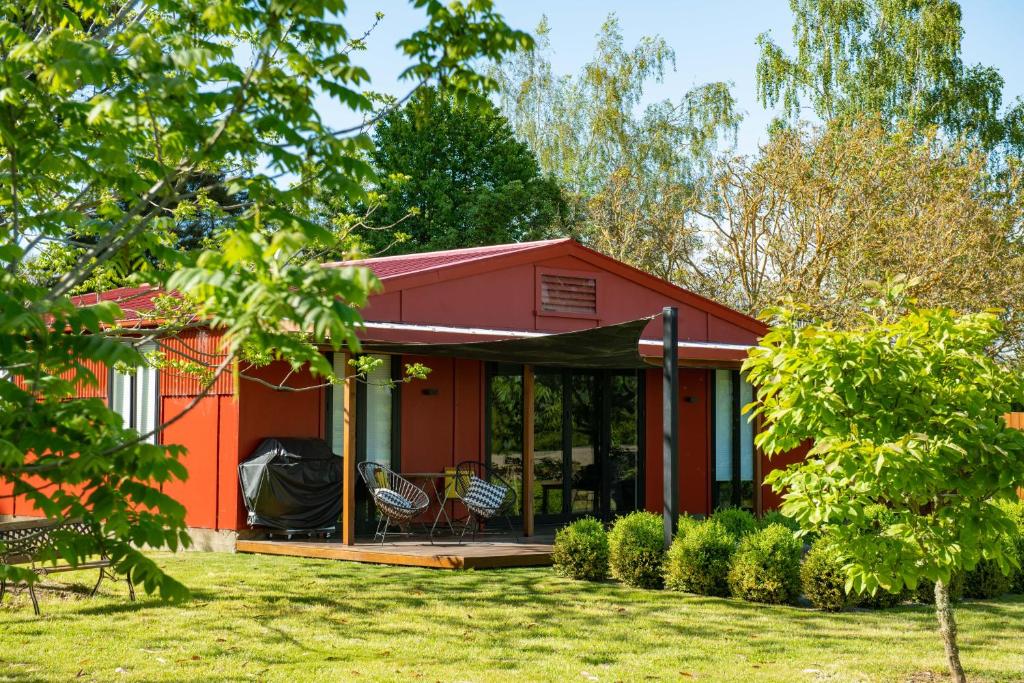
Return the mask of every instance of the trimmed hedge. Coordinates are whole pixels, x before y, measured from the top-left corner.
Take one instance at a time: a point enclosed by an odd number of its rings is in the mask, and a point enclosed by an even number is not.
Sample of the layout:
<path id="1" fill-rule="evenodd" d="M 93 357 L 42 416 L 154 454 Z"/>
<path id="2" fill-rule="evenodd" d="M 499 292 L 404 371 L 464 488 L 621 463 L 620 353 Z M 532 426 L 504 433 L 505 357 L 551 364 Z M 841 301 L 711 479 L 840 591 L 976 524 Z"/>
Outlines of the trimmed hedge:
<path id="1" fill-rule="evenodd" d="M 1016 524 L 1016 532 L 1013 538 L 1020 567 L 1011 577 L 1011 592 L 1020 594 L 1024 594 L 1024 501 L 1005 501 L 1000 504 Z"/>
<path id="2" fill-rule="evenodd" d="M 575 579 L 597 581 L 607 578 L 609 571 L 609 546 L 608 537 L 602 523 L 590 516 L 577 520 L 557 531 L 553 545 L 552 558 L 555 570 L 560 575 Z"/>
<path id="3" fill-rule="evenodd" d="M 830 545 L 827 539 L 819 539 L 813 545 L 805 557 L 800 569 L 800 577 L 804 595 L 816 609 L 831 612 L 839 611 L 852 602 L 845 589 L 846 575 L 842 568 L 844 563 L 840 553 Z"/>
<path id="4" fill-rule="evenodd" d="M 610 565 L 612 576 L 631 586 L 646 588 L 660 588 L 663 584 L 663 569 L 665 554 L 663 542 L 663 526 L 662 517 L 646 511 L 637 511 L 616 519 L 612 529 L 608 536 L 610 555 Z"/>
<path id="5" fill-rule="evenodd" d="M 731 558 L 737 547 L 734 538 L 719 521 L 713 520 L 692 524 L 680 529 L 668 553 L 665 572 L 665 586 L 670 589 L 711 596 L 729 596 L 728 576 Z"/>
<path id="6" fill-rule="evenodd" d="M 801 530 L 799 523 L 794 519 L 783 514 L 777 510 L 770 510 L 762 515 L 758 522 L 759 528 L 765 528 L 773 524 L 781 524 L 795 533 Z"/>
<path id="7" fill-rule="evenodd" d="M 802 544 L 788 528 L 775 524 L 742 538 L 732 561 L 728 577 L 729 586 L 733 595 L 749 601 L 776 604 L 791 604 L 796 602 L 800 592 L 800 564 Z"/>
<path id="8" fill-rule="evenodd" d="M 998 597 L 1010 591 L 1012 577 L 1003 573 L 997 562 L 990 560 L 982 560 L 971 570 L 965 573 L 963 593 L 966 597 L 978 599 L 989 599 Z"/>
<path id="9" fill-rule="evenodd" d="M 856 605 L 871 609 L 887 609 L 898 605 L 908 600 L 911 596 L 909 589 L 905 589 L 897 593 L 892 593 L 880 587 L 879 587 L 874 595 L 867 593 L 863 593 L 853 598 Z"/>
<path id="10" fill-rule="evenodd" d="M 710 519 L 718 522 L 723 525 L 730 534 L 738 541 L 747 535 L 753 533 L 758 530 L 758 526 L 756 518 L 748 511 L 732 507 L 726 507 L 718 510 L 711 515 Z"/>

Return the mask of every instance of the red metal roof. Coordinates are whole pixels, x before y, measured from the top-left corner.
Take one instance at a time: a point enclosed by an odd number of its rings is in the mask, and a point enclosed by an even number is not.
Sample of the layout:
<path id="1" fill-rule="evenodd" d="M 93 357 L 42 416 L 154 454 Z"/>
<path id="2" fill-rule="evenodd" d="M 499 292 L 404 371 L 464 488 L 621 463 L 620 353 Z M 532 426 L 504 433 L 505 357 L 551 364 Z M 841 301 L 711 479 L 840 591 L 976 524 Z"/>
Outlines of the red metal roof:
<path id="1" fill-rule="evenodd" d="M 100 292 L 96 292 L 73 296 L 71 300 L 74 305 L 80 307 L 95 305 L 102 302 L 114 302 L 120 306 L 124 314 L 123 320 L 127 321 L 138 320 L 155 309 L 155 298 L 167 295 L 163 290 L 149 285 L 143 285 L 136 287 L 123 287 Z"/>
<path id="2" fill-rule="evenodd" d="M 359 266 L 370 268 L 379 279 L 386 280 L 390 278 L 420 273 L 452 266 L 551 246 L 572 241 L 568 238 L 557 239 L 430 252 L 393 256 L 377 257 L 358 260 L 325 263 L 324 267 L 336 267 Z"/>

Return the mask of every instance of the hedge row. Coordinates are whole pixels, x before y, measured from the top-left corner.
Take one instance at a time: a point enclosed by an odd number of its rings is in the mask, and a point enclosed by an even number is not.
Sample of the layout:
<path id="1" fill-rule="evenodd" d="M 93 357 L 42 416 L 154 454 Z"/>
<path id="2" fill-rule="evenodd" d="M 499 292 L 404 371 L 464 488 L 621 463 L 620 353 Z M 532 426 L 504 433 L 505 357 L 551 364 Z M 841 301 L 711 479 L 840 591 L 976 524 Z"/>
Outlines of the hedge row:
<path id="1" fill-rule="evenodd" d="M 852 605 L 882 609 L 913 598 L 924 603 L 934 602 L 934 584 L 925 580 L 913 591 L 906 590 L 896 595 L 879 590 L 875 595 L 848 595 L 845 591 L 846 578 L 840 553 L 825 539 L 815 539 L 806 554 L 795 523 L 777 512 L 767 513 L 760 521 L 741 509 L 723 509 L 704 521 L 683 517 L 671 548 L 665 553 L 661 517 L 648 512 L 635 512 L 617 519 L 609 533 L 596 519 L 586 518 L 574 522 L 557 532 L 552 556 L 557 573 L 570 578 L 601 581 L 610 575 L 628 585 L 646 588 L 662 588 L 712 596 L 735 596 L 754 602 L 794 605 L 802 594 L 815 608 L 833 612 Z M 954 577 L 949 589 L 953 598 L 993 598 L 1008 592 L 1024 593 L 1024 568 L 1009 576 L 1003 575 L 995 562 L 985 560 L 970 571 Z M 1024 502 L 1005 504 L 1017 523 L 1017 533 L 1013 541 L 1024 566 Z"/>

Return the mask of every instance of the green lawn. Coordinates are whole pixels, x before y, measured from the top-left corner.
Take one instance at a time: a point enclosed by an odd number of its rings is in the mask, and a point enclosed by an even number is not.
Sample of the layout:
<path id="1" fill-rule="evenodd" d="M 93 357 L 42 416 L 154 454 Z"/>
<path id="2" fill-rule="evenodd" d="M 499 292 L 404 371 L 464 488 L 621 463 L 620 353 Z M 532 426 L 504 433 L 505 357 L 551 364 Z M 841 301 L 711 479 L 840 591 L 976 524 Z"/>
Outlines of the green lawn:
<path id="1" fill-rule="evenodd" d="M 42 599 L 43 618 L 34 618 L 26 593 L 5 599 L 0 609 L 0 681 L 135 680 L 155 681 L 212 680 L 304 681 L 323 680 L 522 681 L 610 681 L 677 680 L 784 681 L 938 680 L 945 663 L 930 609 L 908 606 L 884 612 L 856 611 L 829 616 L 809 609 L 759 606 L 729 599 L 708 599 L 668 592 L 635 590 L 612 583 L 580 583 L 555 577 L 549 569 L 450 572 L 259 556 L 195 553 L 157 556 L 161 563 L 196 592 L 193 602 L 172 607 L 147 597 L 129 604 L 124 586 L 107 583 L 95 600 L 82 595 L 94 574 L 57 576 L 76 585 L 46 591 Z M 997 601 L 965 604 L 959 609 L 964 659 L 973 680 L 1024 681 L 1024 598 L 1016 596 Z"/>

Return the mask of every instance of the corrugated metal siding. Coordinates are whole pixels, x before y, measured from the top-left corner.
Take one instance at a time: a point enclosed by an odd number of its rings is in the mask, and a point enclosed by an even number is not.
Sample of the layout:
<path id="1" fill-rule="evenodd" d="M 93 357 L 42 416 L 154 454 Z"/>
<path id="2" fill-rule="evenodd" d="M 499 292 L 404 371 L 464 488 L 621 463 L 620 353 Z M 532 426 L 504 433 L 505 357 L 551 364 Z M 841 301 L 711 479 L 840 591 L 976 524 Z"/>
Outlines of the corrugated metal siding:
<path id="1" fill-rule="evenodd" d="M 169 360 L 176 357 L 185 361 L 201 362 L 212 368 L 223 361 L 225 354 L 220 347 L 222 333 L 204 329 L 187 331 L 178 337 L 161 340 L 161 348 Z M 202 391 L 203 383 L 200 378 L 166 367 L 160 374 L 160 392 L 162 396 L 196 396 Z M 232 373 L 228 370 L 221 374 L 210 391 L 209 395 L 230 395 L 234 393 Z"/>

